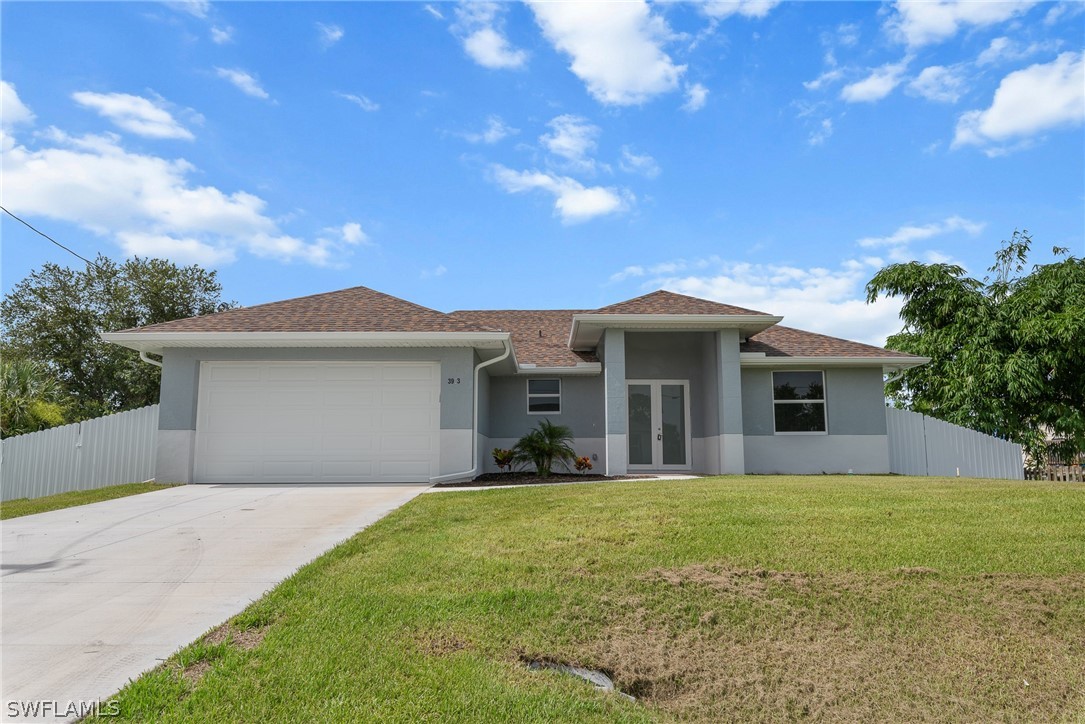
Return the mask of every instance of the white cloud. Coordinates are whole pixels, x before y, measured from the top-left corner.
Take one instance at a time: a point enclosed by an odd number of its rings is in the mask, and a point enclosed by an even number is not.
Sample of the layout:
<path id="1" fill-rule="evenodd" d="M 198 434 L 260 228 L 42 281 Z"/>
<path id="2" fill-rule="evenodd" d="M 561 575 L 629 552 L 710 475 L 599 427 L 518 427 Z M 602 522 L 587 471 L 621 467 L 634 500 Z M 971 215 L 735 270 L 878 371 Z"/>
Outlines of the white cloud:
<path id="1" fill-rule="evenodd" d="M 424 4 L 423 9 L 434 18 L 439 20 L 443 20 L 444 16 L 437 7 L 432 4 Z"/>
<path id="2" fill-rule="evenodd" d="M 1045 15 L 1044 20 L 1045 25 L 1053 25 L 1063 20 L 1075 17 L 1085 11 L 1085 5 L 1079 0 L 1063 0 L 1054 5 Z"/>
<path id="3" fill-rule="evenodd" d="M 825 71 L 815 79 L 811 81 L 806 81 L 802 84 L 807 90 L 814 91 L 820 90 L 824 86 L 835 82 L 841 79 L 844 74 L 843 70 L 838 68 L 833 68 Z"/>
<path id="4" fill-rule="evenodd" d="M 783 325 L 882 346 L 887 336 L 900 330 L 902 326 L 899 318 L 900 300 L 895 298 L 882 299 L 868 306 L 865 300 L 865 285 L 882 265 L 881 258 L 847 259 L 834 268 L 810 268 L 773 264 L 755 264 L 717 259 L 705 260 L 696 264 L 675 263 L 677 273 L 692 266 L 704 270 L 684 275 L 630 266 L 611 276 L 612 282 L 639 277 L 643 289 L 660 288 L 784 316 Z"/>
<path id="5" fill-rule="evenodd" d="M 748 18 L 765 18 L 773 8 L 780 4 L 780 0 L 710 0 L 701 6 L 702 12 L 711 17 L 721 19 L 736 15 Z"/>
<path id="6" fill-rule="evenodd" d="M 318 32 L 318 38 L 322 48 L 327 49 L 333 46 L 337 43 L 344 37 L 345 33 L 342 27 L 334 24 L 327 24 L 320 22 L 316 22 L 315 26 Z"/>
<path id="7" fill-rule="evenodd" d="M 213 26 L 210 31 L 212 41 L 216 44 L 222 45 L 233 41 L 234 28 L 230 26 Z"/>
<path id="8" fill-rule="evenodd" d="M 859 81 L 846 85 L 841 91 L 840 97 L 847 102 L 851 103 L 860 102 L 875 102 L 888 96 L 900 83 L 911 59 L 906 58 L 899 62 L 886 64 L 871 71 L 870 75 Z"/>
<path id="9" fill-rule="evenodd" d="M 461 39 L 466 53 L 478 64 L 491 69 L 519 68 L 525 64 L 528 58 L 526 51 L 513 47 L 504 35 L 503 18 L 506 9 L 494 2 L 462 2 L 455 8 L 456 22 L 452 27 L 453 32 Z"/>
<path id="10" fill-rule="evenodd" d="M 380 110 L 380 105 L 363 95 L 354 94 L 339 92 L 335 92 L 335 95 L 356 105 L 366 112 L 374 112 Z"/>
<path id="11" fill-rule="evenodd" d="M 147 138 L 194 140 L 193 134 L 176 120 L 168 111 L 149 99 L 124 93 L 100 93 L 81 91 L 72 94 L 72 98 L 79 104 L 93 110 L 122 129 Z"/>
<path id="12" fill-rule="evenodd" d="M 864 248 L 888 248 L 890 257 L 895 261 L 905 261 L 911 258 L 910 244 L 914 242 L 954 233 L 963 232 L 971 236 L 976 236 L 984 230 L 986 224 L 974 221 L 955 215 L 938 222 L 921 225 L 908 224 L 900 227 L 891 234 L 883 237 L 865 237 L 858 240 L 857 244 Z"/>
<path id="13" fill-rule="evenodd" d="M 186 13 L 195 17 L 202 19 L 207 19 L 211 6 L 210 0 L 171 0 L 164 3 L 168 6 L 177 11 Z"/>
<path id="14" fill-rule="evenodd" d="M 486 126 L 484 130 L 474 133 L 467 133 L 461 134 L 464 139 L 471 143 L 481 143 L 491 145 L 499 142 L 509 136 L 519 133 L 519 129 L 513 128 L 507 125 L 500 116 L 492 115 L 487 118 Z"/>
<path id="15" fill-rule="evenodd" d="M 287 261 L 300 260 L 319 265 L 334 265 L 342 258 L 347 240 L 309 242 L 284 233 L 267 213 L 265 200 L 244 191 L 224 192 L 215 187 L 194 185 L 190 179 L 199 171 L 185 159 L 169 159 L 126 151 L 115 134 L 72 137 L 53 127 L 36 137 L 44 144 L 35 150 L 12 142 L 3 148 L 5 203 L 16 213 L 70 222 L 117 243 L 126 254 L 155 255 L 168 254 L 176 260 L 211 264 L 229 262 L 240 252 Z"/>
<path id="16" fill-rule="evenodd" d="M 552 131 L 539 137 L 539 141 L 549 152 L 565 160 L 573 167 L 582 171 L 592 171 L 596 163 L 589 156 L 596 148 L 596 139 L 600 132 L 599 128 L 581 117 L 569 114 L 554 117 L 547 125 Z"/>
<path id="17" fill-rule="evenodd" d="M 831 119 L 825 117 L 820 123 L 816 129 L 812 131 L 808 139 L 809 145 L 814 146 L 823 145 L 825 141 L 833 135 L 833 124 Z"/>
<path id="18" fill-rule="evenodd" d="M 1024 13 L 1037 3 L 1033 0 L 1001 0 L 996 2 L 968 0 L 899 0 L 894 5 L 894 10 L 886 24 L 886 31 L 910 47 L 918 47 L 947 40 L 955 35 L 961 29 L 967 27 L 984 27 L 1001 23 Z"/>
<path id="19" fill-rule="evenodd" d="M 1026 46 L 1005 36 L 993 39 L 985 50 L 980 53 L 976 60 L 976 65 L 980 66 L 989 65 L 1023 59 L 1041 52 L 1051 52 L 1057 50 L 1062 44 L 1061 40 L 1055 39 L 1033 42 Z"/>
<path id="20" fill-rule="evenodd" d="M 957 67 L 936 66 L 925 67 L 917 77 L 912 80 L 908 86 L 910 91 L 932 101 L 948 103 L 953 103 L 957 102 L 965 89 L 965 79 Z"/>
<path id="21" fill-rule="evenodd" d="M 852 47 L 858 43 L 860 35 L 860 26 L 855 23 L 842 23 L 837 27 L 836 38 L 840 45 L 847 47 Z"/>
<path id="22" fill-rule="evenodd" d="M 247 95 L 261 99 L 269 100 L 270 96 L 262 87 L 259 82 L 254 76 L 243 70 L 239 69 L 229 69 L 216 67 L 216 72 L 219 77 L 226 80 Z"/>
<path id="23" fill-rule="evenodd" d="M 622 106 L 642 104 L 653 97 L 676 89 L 687 66 L 675 64 L 663 46 L 675 37 L 662 16 L 653 14 L 644 0 L 617 3 L 587 2 L 554 3 L 531 0 L 530 5 L 545 37 L 555 48 L 571 57 L 570 70 L 585 83 L 590 94 L 601 103 Z"/>
<path id="24" fill-rule="evenodd" d="M 447 268 L 442 264 L 440 264 L 435 267 L 428 269 L 423 269 L 420 273 L 420 279 L 427 279 L 440 277 L 446 274 Z"/>
<path id="25" fill-rule="evenodd" d="M 621 148 L 621 158 L 619 165 L 622 170 L 628 173 L 636 173 L 644 176 L 648 178 L 655 178 L 661 173 L 661 169 L 655 159 L 650 154 L 638 154 L 633 151 L 630 146 L 626 145 Z"/>
<path id="26" fill-rule="evenodd" d="M 367 244 L 371 243 L 369 237 L 362 229 L 361 225 L 356 222 L 348 222 L 338 229 L 343 241 L 349 245 Z"/>
<path id="27" fill-rule="evenodd" d="M 516 171 L 495 163 L 491 168 L 493 180 L 509 193 L 521 193 L 537 190 L 542 190 L 554 196 L 555 213 L 566 223 L 577 223 L 626 210 L 634 198 L 628 191 L 599 186 L 586 187 L 574 179 L 534 170 L 530 171 Z"/>
<path id="28" fill-rule="evenodd" d="M 167 259 L 197 264 L 207 267 L 225 264 L 236 261 L 236 250 L 229 247 L 218 247 L 195 238 L 178 238 L 162 234 L 125 231 L 121 231 L 116 233 L 116 240 L 125 256 L 141 256 Z"/>
<path id="29" fill-rule="evenodd" d="M 0 128 L 6 131 L 12 129 L 17 125 L 33 123 L 35 116 L 31 111 L 20 99 L 13 84 L 6 81 L 0 80 Z"/>
<path id="30" fill-rule="evenodd" d="M 988 109 L 969 111 L 961 115 L 957 123 L 953 146 L 971 145 L 988 146 L 1016 139 L 1027 138 L 1041 132 L 1061 127 L 1080 125 L 1085 119 L 1085 53 L 1065 52 L 1048 64 L 1036 64 L 1009 74 L 1001 82 Z M 998 153 L 1000 149 L 994 148 L 991 152 Z"/>
<path id="31" fill-rule="evenodd" d="M 686 101 L 682 106 L 682 110 L 691 113 L 697 112 L 705 106 L 709 92 L 707 88 L 700 83 L 695 83 L 686 87 Z"/>

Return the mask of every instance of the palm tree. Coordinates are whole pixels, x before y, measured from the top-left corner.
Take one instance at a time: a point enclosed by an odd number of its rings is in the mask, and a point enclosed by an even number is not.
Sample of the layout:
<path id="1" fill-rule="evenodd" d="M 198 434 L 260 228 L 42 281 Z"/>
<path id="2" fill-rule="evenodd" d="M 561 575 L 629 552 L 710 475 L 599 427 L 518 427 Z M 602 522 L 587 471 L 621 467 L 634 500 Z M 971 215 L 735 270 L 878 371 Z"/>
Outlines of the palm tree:
<path id="1" fill-rule="evenodd" d="M 576 458 L 575 452 L 569 443 L 574 439 L 569 427 L 552 424 L 548 419 L 544 419 L 537 428 L 521 438 L 513 448 L 514 462 L 534 464 L 537 474 L 541 477 L 548 477 L 555 462 L 561 462 L 567 470 L 570 462 Z"/>
<path id="2" fill-rule="evenodd" d="M 64 424 L 65 412 L 62 402 L 63 396 L 59 382 L 39 363 L 28 359 L 8 357 L 0 362 L 0 436 L 7 437 L 33 432 Z"/>

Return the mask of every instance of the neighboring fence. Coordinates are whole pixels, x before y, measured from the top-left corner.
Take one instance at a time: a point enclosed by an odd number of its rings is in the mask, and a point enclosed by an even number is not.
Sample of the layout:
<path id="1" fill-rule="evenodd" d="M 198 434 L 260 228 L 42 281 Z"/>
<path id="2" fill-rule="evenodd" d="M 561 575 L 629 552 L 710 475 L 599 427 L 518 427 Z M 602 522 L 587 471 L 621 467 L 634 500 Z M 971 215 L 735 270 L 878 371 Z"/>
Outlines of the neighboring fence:
<path id="1" fill-rule="evenodd" d="M 1024 480 L 1024 464 L 1021 446 L 995 437 L 906 410 L 887 408 L 890 472 L 904 475 L 994 478 Z"/>
<path id="2" fill-rule="evenodd" d="M 1085 465 L 1080 464 L 1078 465 L 1050 465 L 1038 470 L 1029 471 L 1027 478 L 1033 480 L 1044 480 L 1066 482 L 1085 482 Z"/>
<path id="3" fill-rule="evenodd" d="M 0 500 L 40 497 L 62 492 L 91 489 L 125 483 L 146 481 L 154 477 L 159 407 L 153 404 L 147 407 L 6 439 L 0 446 Z"/>

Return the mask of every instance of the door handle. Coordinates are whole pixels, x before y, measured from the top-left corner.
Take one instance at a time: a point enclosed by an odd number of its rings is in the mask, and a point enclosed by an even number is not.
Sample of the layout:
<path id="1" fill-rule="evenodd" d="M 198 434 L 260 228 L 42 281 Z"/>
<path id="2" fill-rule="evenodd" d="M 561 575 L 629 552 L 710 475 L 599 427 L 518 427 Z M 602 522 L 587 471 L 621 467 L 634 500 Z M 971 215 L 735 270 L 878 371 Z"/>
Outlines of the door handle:
<path id="1" fill-rule="evenodd" d="M 657 440 L 662 440 L 662 434 L 660 433 L 658 434 L 657 435 Z"/>

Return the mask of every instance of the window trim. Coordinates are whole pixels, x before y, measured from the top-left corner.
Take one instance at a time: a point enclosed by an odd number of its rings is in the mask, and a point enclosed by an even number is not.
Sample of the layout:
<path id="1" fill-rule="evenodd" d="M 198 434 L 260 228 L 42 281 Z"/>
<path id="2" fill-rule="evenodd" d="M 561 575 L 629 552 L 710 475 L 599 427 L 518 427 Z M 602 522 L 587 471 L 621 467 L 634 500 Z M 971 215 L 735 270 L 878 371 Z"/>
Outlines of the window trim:
<path id="1" fill-rule="evenodd" d="M 827 371 L 823 369 L 770 369 L 769 380 L 770 399 L 772 406 L 773 430 L 775 435 L 820 436 L 829 434 L 829 425 L 827 404 L 828 394 Z M 822 378 L 823 400 L 776 400 L 774 376 L 777 372 L 816 372 L 821 374 Z M 776 429 L 776 421 L 775 412 L 777 404 L 802 404 L 805 403 L 822 404 L 825 427 L 823 431 L 780 431 Z"/>
<path id="2" fill-rule="evenodd" d="M 525 385 L 526 399 L 526 411 L 528 415 L 560 415 L 562 412 L 562 382 L 560 377 L 528 377 Z M 532 380 L 555 380 L 558 384 L 558 389 L 557 393 L 532 393 L 530 389 Z M 558 406 L 557 411 L 531 411 L 531 404 L 533 399 L 539 400 L 556 399 Z"/>

